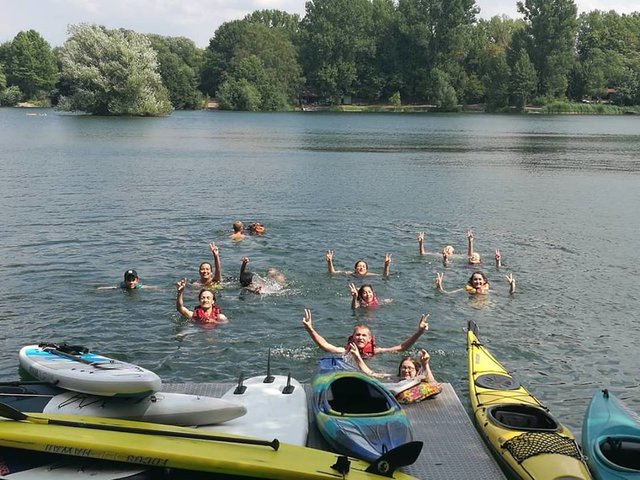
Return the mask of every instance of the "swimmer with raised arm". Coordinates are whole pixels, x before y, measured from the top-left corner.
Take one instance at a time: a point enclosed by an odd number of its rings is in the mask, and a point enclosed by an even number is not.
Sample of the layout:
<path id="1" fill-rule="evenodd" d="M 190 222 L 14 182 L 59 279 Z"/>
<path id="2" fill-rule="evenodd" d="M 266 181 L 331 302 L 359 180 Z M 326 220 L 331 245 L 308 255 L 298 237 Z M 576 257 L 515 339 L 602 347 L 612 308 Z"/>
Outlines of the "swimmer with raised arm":
<path id="1" fill-rule="evenodd" d="M 199 305 L 190 310 L 184 306 L 183 295 L 186 284 L 186 279 L 182 279 L 176 283 L 177 292 L 176 303 L 176 309 L 182 316 L 199 324 L 215 325 L 216 324 L 227 323 L 228 319 L 221 311 L 220 307 L 215 302 L 215 293 L 207 289 L 203 289 L 198 293 Z"/>
<path id="2" fill-rule="evenodd" d="M 354 283 L 350 283 L 348 287 L 352 296 L 351 307 L 354 309 L 362 307 L 375 307 L 379 305 L 378 300 L 372 285 L 368 284 L 364 284 L 358 289 Z"/>
<path id="3" fill-rule="evenodd" d="M 477 265 L 481 263 L 481 258 L 480 254 L 474 251 L 474 237 L 473 233 L 470 228 L 467 232 L 468 246 L 468 250 L 467 254 L 468 258 L 468 263 L 473 265 Z"/>
<path id="4" fill-rule="evenodd" d="M 199 265 L 199 272 L 200 278 L 196 281 L 192 283 L 193 286 L 206 289 L 213 290 L 220 288 L 221 277 L 221 266 L 219 250 L 215 243 L 211 242 L 209 246 L 211 252 L 214 260 L 213 269 L 211 263 L 207 262 L 204 262 Z"/>
<path id="5" fill-rule="evenodd" d="M 373 275 L 380 275 L 375 273 L 369 272 L 367 262 L 363 260 L 356 261 L 353 271 L 337 271 L 334 266 L 333 261 L 333 250 L 328 250 L 325 257 L 327 264 L 327 269 L 330 274 L 343 274 L 352 275 L 358 277 L 363 277 Z M 389 276 L 391 260 L 391 254 L 387 253 L 385 256 L 382 276 Z"/>
<path id="6" fill-rule="evenodd" d="M 454 246 L 448 245 L 443 248 L 442 253 L 443 263 L 445 266 L 449 264 L 450 258 L 454 255 L 455 251 Z M 425 233 L 420 231 L 418 235 L 418 239 L 419 255 L 421 256 L 428 255 L 424 247 L 424 243 Z"/>
<path id="7" fill-rule="evenodd" d="M 245 256 L 241 260 L 240 277 L 239 277 L 242 287 L 254 293 L 260 294 L 275 293 L 283 289 L 286 282 L 285 276 L 278 270 L 272 267 L 267 270 L 266 278 L 264 278 L 259 275 L 248 270 L 247 267 L 249 262 L 249 258 Z"/>
<path id="8" fill-rule="evenodd" d="M 444 273 L 436 272 L 435 286 L 441 293 L 455 293 L 461 291 L 465 291 L 471 295 L 478 294 L 483 295 L 489 293 L 489 283 L 485 274 L 480 271 L 475 271 L 471 276 L 463 288 L 450 291 L 446 291 L 443 286 Z M 510 272 L 505 278 L 509 284 L 509 293 L 514 295 L 516 288 L 516 280 Z"/>
<path id="9" fill-rule="evenodd" d="M 428 328 L 428 314 L 421 315 L 417 330 L 409 337 L 400 344 L 390 347 L 380 347 L 375 344 L 375 338 L 372 334 L 368 326 L 361 324 L 355 325 L 352 334 L 347 340 L 346 347 L 339 347 L 330 343 L 315 330 L 313 326 L 311 312 L 309 309 L 305 309 L 305 314 L 302 321 L 303 325 L 314 342 L 323 350 L 329 353 L 342 354 L 349 353 L 352 348 L 357 348 L 362 358 L 366 359 L 380 353 L 395 352 L 405 351 L 413 345 Z"/>

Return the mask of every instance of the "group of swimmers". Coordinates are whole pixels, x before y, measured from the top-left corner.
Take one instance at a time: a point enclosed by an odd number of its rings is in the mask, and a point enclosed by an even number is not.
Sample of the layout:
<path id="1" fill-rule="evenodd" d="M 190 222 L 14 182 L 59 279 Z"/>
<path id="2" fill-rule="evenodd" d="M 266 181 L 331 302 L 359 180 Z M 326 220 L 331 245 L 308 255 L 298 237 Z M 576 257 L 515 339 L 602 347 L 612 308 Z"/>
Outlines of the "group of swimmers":
<path id="1" fill-rule="evenodd" d="M 337 346 L 330 343 L 315 330 L 310 309 L 305 309 L 302 323 L 310 337 L 318 347 L 329 353 L 350 355 L 355 365 L 366 374 L 382 378 L 389 375 L 373 372 L 366 364 L 366 360 L 379 353 L 405 351 L 414 345 L 428 328 L 428 314 L 421 314 L 416 331 L 399 344 L 389 347 L 376 346 L 375 338 L 368 326 L 360 323 L 354 326 L 352 334 L 347 340 L 345 346 Z M 222 280 L 219 248 L 211 241 L 209 248 L 213 257 L 213 264 L 205 261 L 199 265 L 199 279 L 190 285 L 200 289 L 198 296 L 198 305 L 191 309 L 185 307 L 183 297 L 184 291 L 188 283 L 186 277 L 177 282 L 176 310 L 184 317 L 198 324 L 211 326 L 229 322 L 216 301 L 215 292 L 220 286 Z M 242 287 L 256 294 L 265 293 L 268 285 L 284 288 L 285 276 L 271 267 L 264 278 L 248 270 L 249 258 L 245 256 L 241 261 L 239 280 Z M 428 384 L 438 386 L 429 365 L 430 354 L 425 350 L 421 350 L 419 361 L 408 356 L 401 359 L 397 376 L 403 380 L 419 378 Z M 325 257 L 328 273 L 348 275 L 359 279 L 379 275 L 386 277 L 390 275 L 391 254 L 385 254 L 382 273 L 370 272 L 366 260 L 357 260 L 352 271 L 335 270 L 333 250 L 327 250 Z M 435 286 L 438 291 L 445 293 L 464 291 L 471 295 L 484 295 L 489 293 L 489 283 L 485 274 L 479 270 L 473 272 L 464 288 L 448 291 L 443 288 L 444 273 L 436 272 Z M 366 283 L 358 287 L 352 281 L 348 286 L 352 298 L 351 305 L 354 309 L 380 306 L 372 284 Z M 135 270 L 127 270 L 120 287 L 129 290 L 149 287 L 142 284 Z M 467 262 L 471 265 L 480 265 L 482 261 L 480 254 L 474 251 L 474 238 L 472 230 L 467 230 Z M 244 224 L 236 220 L 229 238 L 235 242 L 246 239 Z M 455 254 L 454 246 L 448 245 L 443 248 L 441 254 L 444 267 L 449 266 Z M 424 246 L 425 232 L 418 232 L 419 256 L 436 255 L 426 251 Z M 248 229 L 250 234 L 263 235 L 266 230 L 261 223 L 252 223 Z M 504 276 L 509 284 L 509 294 L 515 293 L 516 282 L 512 274 Z M 497 269 L 502 266 L 501 250 L 495 250 L 495 260 Z"/>

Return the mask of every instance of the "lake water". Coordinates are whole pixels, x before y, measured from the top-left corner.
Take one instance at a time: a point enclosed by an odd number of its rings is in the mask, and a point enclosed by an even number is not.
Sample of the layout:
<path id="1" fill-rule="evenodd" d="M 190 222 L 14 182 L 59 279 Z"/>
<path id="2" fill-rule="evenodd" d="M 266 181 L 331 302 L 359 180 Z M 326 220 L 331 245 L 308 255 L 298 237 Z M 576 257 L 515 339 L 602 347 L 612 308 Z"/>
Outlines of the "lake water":
<path id="1" fill-rule="evenodd" d="M 305 306 L 312 309 L 316 329 L 331 342 L 342 345 L 355 322 L 369 322 L 380 346 L 394 345 L 415 330 L 421 313 L 430 313 L 430 329 L 415 346 L 429 348 L 436 378 L 452 383 L 466 406 L 466 324 L 474 319 L 489 350 L 576 433 L 593 390 L 609 386 L 640 412 L 638 353 L 640 194 L 640 116 L 496 116 L 481 114 L 377 114 L 176 112 L 169 118 L 99 118 L 58 114 L 51 110 L 0 109 L 0 274 L 0 339 L 0 381 L 18 379 L 17 352 L 22 345 L 47 341 L 75 343 L 153 369 L 167 382 L 224 382 L 264 372 L 268 348 L 272 348 L 272 369 L 308 382 L 321 355 L 300 324 Z M 198 263 L 209 260 L 208 242 L 219 244 L 226 285 L 217 298 L 231 323 L 208 331 L 185 323 L 175 311 L 175 282 L 182 277 L 197 278 Z M 465 254 L 467 229 L 472 227 L 494 293 L 482 299 L 433 291 L 435 272 L 445 271 L 445 288 L 462 287 L 472 272 L 462 254 L 444 270 L 439 255 L 418 256 L 417 233 L 425 230 L 427 251 L 438 252 L 448 243 Z M 393 254 L 392 276 L 371 278 L 379 297 L 394 301 L 373 311 L 350 311 L 349 277 L 326 274 L 325 250 L 334 249 L 337 269 L 351 269 L 358 258 L 368 259 L 371 270 L 381 272 L 385 252 Z M 242 256 L 257 273 L 274 266 L 286 274 L 290 286 L 280 295 L 258 296 L 241 292 L 235 281 Z M 234 243 L 227 238 L 235 219 L 265 223 L 267 235 Z M 145 283 L 159 289 L 138 291 L 98 290 L 97 286 L 116 285 L 127 268 L 135 268 Z M 372 362 L 374 369 L 393 373 L 401 355 L 384 355 Z M 512 272 L 518 281 L 517 294 L 510 298 L 504 274 Z M 502 251 L 504 267 L 498 272 L 491 261 L 496 247 Z M 197 291 L 189 290 L 184 299 L 190 308 L 197 303 Z"/>

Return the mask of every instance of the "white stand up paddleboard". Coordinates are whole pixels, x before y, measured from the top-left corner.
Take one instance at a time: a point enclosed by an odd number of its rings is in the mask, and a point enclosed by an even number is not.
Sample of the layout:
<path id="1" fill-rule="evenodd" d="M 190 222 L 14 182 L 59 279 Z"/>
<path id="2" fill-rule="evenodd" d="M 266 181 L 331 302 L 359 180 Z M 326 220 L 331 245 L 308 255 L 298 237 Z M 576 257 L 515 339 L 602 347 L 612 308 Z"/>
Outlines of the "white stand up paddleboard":
<path id="1" fill-rule="evenodd" d="M 308 430 L 308 411 L 306 394 L 302 385 L 295 379 L 280 375 L 266 377 L 262 376 L 252 377 L 243 382 L 239 389 L 235 387 L 226 392 L 221 398 L 227 400 L 239 403 L 245 406 L 247 410 L 246 415 L 227 422 L 221 425 L 200 427 L 204 430 L 241 435 L 264 440 L 271 440 L 276 438 L 281 442 L 302 446 L 306 445 Z M 273 381 L 265 383 L 265 378 L 272 378 Z"/>
<path id="2" fill-rule="evenodd" d="M 144 396 L 158 391 L 161 386 L 161 380 L 156 374 L 139 366 L 106 357 L 89 352 L 76 354 L 65 351 L 62 347 L 50 346 L 29 345 L 23 347 L 19 353 L 19 363 L 29 374 L 42 381 L 50 383 L 59 387 L 83 393 L 105 396 Z"/>

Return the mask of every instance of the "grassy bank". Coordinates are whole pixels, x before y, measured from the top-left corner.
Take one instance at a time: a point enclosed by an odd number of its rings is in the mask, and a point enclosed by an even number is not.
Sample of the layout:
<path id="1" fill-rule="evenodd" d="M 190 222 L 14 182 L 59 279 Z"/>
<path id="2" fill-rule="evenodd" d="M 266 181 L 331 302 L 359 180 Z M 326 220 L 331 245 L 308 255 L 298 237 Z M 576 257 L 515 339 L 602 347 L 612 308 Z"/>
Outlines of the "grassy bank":
<path id="1" fill-rule="evenodd" d="M 543 106 L 535 106 L 527 107 L 523 113 L 534 114 L 569 114 L 592 115 L 607 115 L 640 114 L 640 106 L 624 107 L 608 104 L 589 104 L 557 101 Z M 380 112 L 403 113 L 428 112 L 439 112 L 444 111 L 433 105 L 407 105 L 397 106 L 378 104 L 372 105 L 341 105 L 322 108 L 318 108 L 318 110 L 325 110 L 333 112 Z M 484 105 L 461 105 L 455 110 L 447 110 L 451 112 L 484 112 Z M 511 108 L 510 108 L 501 113 L 517 113 Z"/>

